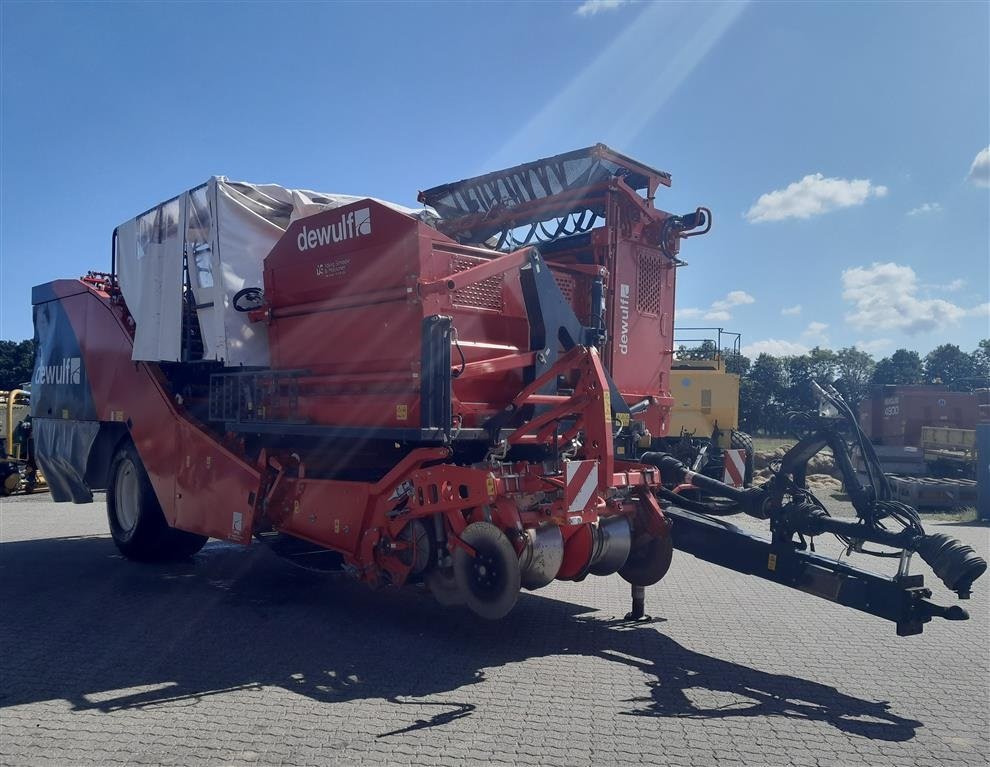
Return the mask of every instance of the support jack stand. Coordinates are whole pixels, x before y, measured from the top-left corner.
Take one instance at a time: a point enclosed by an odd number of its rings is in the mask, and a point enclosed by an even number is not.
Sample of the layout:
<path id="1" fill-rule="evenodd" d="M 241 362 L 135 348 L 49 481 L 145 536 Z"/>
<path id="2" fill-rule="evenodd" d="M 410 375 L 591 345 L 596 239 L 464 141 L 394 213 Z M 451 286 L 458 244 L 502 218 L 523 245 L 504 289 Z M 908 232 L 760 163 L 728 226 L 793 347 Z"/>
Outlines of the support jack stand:
<path id="1" fill-rule="evenodd" d="M 632 598 L 632 610 L 626 614 L 624 620 L 633 622 L 646 623 L 652 622 L 654 619 L 645 613 L 645 587 L 633 585 L 631 590 Z"/>

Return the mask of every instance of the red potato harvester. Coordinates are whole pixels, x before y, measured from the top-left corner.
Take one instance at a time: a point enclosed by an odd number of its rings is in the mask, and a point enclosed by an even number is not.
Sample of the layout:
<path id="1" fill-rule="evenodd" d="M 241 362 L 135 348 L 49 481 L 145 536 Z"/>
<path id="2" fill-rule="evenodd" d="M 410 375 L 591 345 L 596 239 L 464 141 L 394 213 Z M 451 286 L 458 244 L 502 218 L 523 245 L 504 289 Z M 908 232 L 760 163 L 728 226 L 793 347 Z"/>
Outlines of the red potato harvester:
<path id="1" fill-rule="evenodd" d="M 681 241 L 712 228 L 708 209 L 675 216 L 654 207 L 656 193 L 671 177 L 600 145 L 423 191 L 419 211 L 375 200 L 213 179 L 114 229 L 112 271 L 37 286 L 33 295 L 37 347 L 33 407 L 36 453 L 57 501 L 90 502 L 93 489 L 106 489 L 110 532 L 123 554 L 139 561 L 191 556 L 211 537 L 247 544 L 256 537 L 299 564 L 341 570 L 375 587 L 424 581 L 438 600 L 496 620 L 512 610 L 520 589 L 617 573 L 634 586 L 631 619 L 644 616 L 644 589 L 666 575 L 674 549 L 891 620 L 901 635 L 919 633 L 930 618 L 964 619 L 965 610 L 933 604 L 920 576 L 907 572 L 915 551 L 963 599 L 987 564 L 957 540 L 925 533 L 915 510 L 891 500 L 882 475 L 870 464 L 864 485 L 848 462 L 848 439 L 864 441 L 837 392 L 818 389 L 824 410 L 807 416 L 802 439 L 760 488 L 737 488 L 698 474 L 654 446 L 668 428 L 676 271 Z M 832 519 L 804 484 L 806 461 L 827 445 L 836 454 L 859 517 L 854 521 Z M 893 579 L 820 556 L 805 541 L 827 531 L 855 550 L 901 557 L 901 569 Z M 771 538 L 753 536 L 723 519 L 742 513 L 770 521 Z"/>

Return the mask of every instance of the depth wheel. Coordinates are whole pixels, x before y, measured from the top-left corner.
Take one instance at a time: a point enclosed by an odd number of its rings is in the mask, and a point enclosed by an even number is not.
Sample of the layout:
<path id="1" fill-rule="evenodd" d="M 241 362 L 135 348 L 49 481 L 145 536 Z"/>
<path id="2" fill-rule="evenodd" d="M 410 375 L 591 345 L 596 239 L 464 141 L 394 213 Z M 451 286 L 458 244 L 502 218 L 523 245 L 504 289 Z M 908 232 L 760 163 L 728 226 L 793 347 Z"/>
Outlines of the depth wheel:
<path id="1" fill-rule="evenodd" d="M 512 544 L 499 528 L 488 522 L 476 522 L 467 526 L 461 536 L 462 541 L 476 551 L 474 558 L 460 546 L 453 552 L 453 565 L 454 579 L 466 605 L 479 616 L 491 620 L 497 620 L 509 613 L 517 601 L 521 582 L 521 577 L 518 556 Z"/>
<path id="2" fill-rule="evenodd" d="M 626 562 L 618 572 L 621 577 L 632 585 L 645 587 L 653 585 L 660 581 L 667 573 L 671 564 L 673 551 L 672 540 L 669 534 L 661 537 L 645 536 L 638 537 Z"/>
<path id="3" fill-rule="evenodd" d="M 447 607 L 461 606 L 465 604 L 465 597 L 450 570 L 435 568 L 428 571 L 424 576 L 424 581 L 435 599 L 440 605 Z"/>
<path id="4" fill-rule="evenodd" d="M 206 537 L 169 527 L 136 450 L 132 444 L 127 443 L 118 450 L 111 464 L 109 485 L 107 495 L 107 511 L 110 531 L 115 544 L 124 556 L 137 561 L 156 561 L 189 557 L 199 551 L 207 541 Z"/>

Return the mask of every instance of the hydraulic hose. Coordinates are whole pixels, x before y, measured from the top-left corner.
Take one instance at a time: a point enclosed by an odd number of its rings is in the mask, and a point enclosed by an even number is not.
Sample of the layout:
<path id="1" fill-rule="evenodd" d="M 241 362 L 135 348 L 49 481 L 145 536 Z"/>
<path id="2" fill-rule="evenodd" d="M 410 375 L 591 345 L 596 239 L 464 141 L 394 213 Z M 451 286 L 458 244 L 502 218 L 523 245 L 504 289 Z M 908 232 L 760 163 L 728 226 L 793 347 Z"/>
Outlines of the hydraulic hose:
<path id="1" fill-rule="evenodd" d="M 667 453 L 659 452 L 646 452 L 640 456 L 639 461 L 657 467 L 665 477 L 671 477 L 678 483 L 686 482 L 712 494 L 728 498 L 745 505 L 750 505 L 756 500 L 762 500 L 763 492 L 757 488 L 739 489 L 702 474 L 693 471 L 675 457 Z"/>
<path id="2" fill-rule="evenodd" d="M 707 503 L 686 498 L 661 486 L 657 492 L 664 499 L 676 505 L 694 512 L 711 516 L 730 516 L 739 513 L 742 509 L 738 503 L 722 504 Z"/>

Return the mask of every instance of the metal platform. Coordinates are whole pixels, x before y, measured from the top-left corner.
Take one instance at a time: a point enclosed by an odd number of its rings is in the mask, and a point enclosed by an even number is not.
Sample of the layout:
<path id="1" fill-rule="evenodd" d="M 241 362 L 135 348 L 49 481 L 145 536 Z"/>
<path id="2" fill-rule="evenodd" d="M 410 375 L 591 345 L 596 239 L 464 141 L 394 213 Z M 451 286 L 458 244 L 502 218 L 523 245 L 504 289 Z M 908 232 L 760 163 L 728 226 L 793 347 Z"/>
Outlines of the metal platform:
<path id="1" fill-rule="evenodd" d="M 895 499 L 921 509 L 950 509 L 977 505 L 977 484 L 974 480 L 947 478 L 935 478 L 887 475 Z"/>

